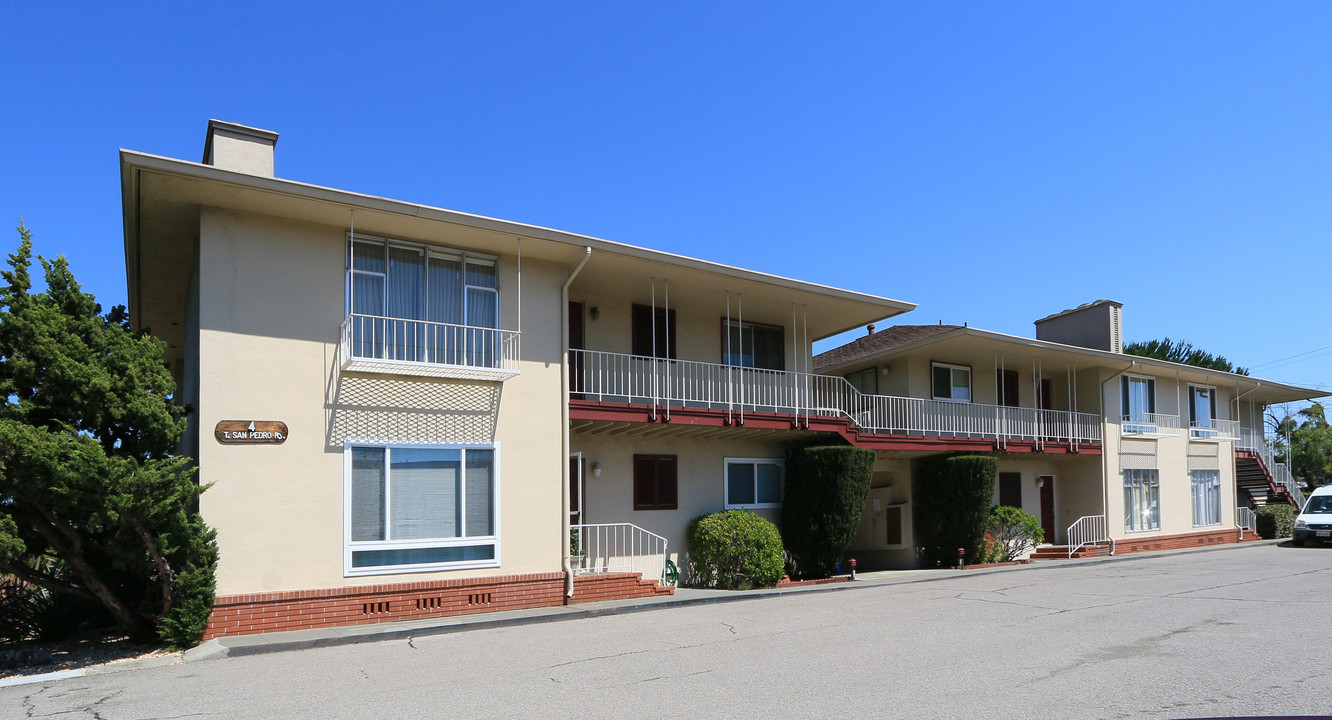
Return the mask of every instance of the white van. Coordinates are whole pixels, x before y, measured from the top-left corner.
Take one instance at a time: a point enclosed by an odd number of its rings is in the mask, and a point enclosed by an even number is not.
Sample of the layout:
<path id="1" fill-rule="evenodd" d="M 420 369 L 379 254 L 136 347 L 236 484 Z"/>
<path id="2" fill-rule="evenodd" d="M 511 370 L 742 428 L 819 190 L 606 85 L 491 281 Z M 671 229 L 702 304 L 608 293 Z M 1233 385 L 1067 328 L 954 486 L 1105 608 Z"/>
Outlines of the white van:
<path id="1" fill-rule="evenodd" d="M 1300 514 L 1296 518 L 1293 534 L 1293 544 L 1300 547 L 1307 541 L 1332 541 L 1332 484 L 1314 490 Z"/>

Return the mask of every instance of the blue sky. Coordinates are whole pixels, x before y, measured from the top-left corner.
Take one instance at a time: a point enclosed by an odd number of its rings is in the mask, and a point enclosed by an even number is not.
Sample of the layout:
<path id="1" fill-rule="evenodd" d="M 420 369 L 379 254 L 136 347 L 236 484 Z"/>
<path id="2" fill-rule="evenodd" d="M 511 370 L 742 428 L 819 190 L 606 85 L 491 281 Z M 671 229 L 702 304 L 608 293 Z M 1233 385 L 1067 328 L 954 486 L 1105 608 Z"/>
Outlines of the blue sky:
<path id="1" fill-rule="evenodd" d="M 379 2 L 373 9 L 273 2 L 249 4 L 6 4 L 0 15 L 7 37 L 0 51 L 0 219 L 13 226 L 21 215 L 36 234 L 38 253 L 67 255 L 79 279 L 106 305 L 125 302 L 117 147 L 198 160 L 208 117 L 278 130 L 277 173 L 283 177 L 573 231 L 920 303 L 904 323 L 958 323 L 1029 336 L 1038 317 L 1097 298 L 1121 300 L 1127 339 L 1183 338 L 1276 380 L 1332 387 L 1332 336 L 1326 307 L 1332 196 L 1332 3 L 753 3 L 713 4 L 451 2 L 430 8 Z"/>

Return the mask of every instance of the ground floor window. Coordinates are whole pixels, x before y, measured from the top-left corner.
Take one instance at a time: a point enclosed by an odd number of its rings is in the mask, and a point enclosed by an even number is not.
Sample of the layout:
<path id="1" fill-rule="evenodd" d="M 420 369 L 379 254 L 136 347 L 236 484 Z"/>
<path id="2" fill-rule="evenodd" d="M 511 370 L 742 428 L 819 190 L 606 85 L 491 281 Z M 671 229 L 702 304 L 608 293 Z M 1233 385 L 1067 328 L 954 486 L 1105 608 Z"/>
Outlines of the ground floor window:
<path id="1" fill-rule="evenodd" d="M 499 565 L 499 527 L 497 510 L 499 493 L 498 450 L 493 446 L 396 446 L 348 444 L 345 454 L 346 500 L 345 574 L 350 575 L 376 574 L 457 568 L 492 567 Z"/>
<path id="2" fill-rule="evenodd" d="M 1125 532 L 1137 532 L 1160 529 L 1159 497 L 1160 493 L 1158 470 L 1123 470 L 1124 486 Z"/>
<path id="3" fill-rule="evenodd" d="M 1192 474 L 1193 522 L 1194 526 L 1217 525 L 1221 523 L 1221 499 L 1219 470 L 1193 470 Z"/>
<path id="4" fill-rule="evenodd" d="M 727 458 L 725 462 L 725 509 L 777 508 L 781 506 L 784 481 L 784 462 L 779 459 Z"/>
<path id="5" fill-rule="evenodd" d="M 672 510 L 678 508 L 677 455 L 656 455 L 638 454 L 633 457 L 634 489 L 634 510 Z"/>

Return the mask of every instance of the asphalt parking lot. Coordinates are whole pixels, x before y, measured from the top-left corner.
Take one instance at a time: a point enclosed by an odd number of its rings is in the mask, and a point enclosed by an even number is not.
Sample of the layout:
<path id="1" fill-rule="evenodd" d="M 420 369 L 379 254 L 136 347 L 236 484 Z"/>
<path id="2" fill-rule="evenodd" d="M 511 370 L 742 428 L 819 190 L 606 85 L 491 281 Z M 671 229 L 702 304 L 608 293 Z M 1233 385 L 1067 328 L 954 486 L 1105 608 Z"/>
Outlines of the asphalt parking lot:
<path id="1" fill-rule="evenodd" d="M 1115 717 L 1179 718 L 1236 715 L 1312 715 L 1332 712 L 1332 671 L 1325 657 L 1332 630 L 1332 547 L 1295 548 L 1263 544 L 1198 553 L 1120 558 L 1113 562 L 1063 566 L 1036 565 L 979 575 L 937 574 L 922 582 L 792 594 L 749 601 L 667 608 L 645 612 L 217 660 L 0 688 L 0 717 L 85 716 L 114 720 L 155 717 L 256 718 L 479 717 L 1004 717 L 1008 718 Z"/>

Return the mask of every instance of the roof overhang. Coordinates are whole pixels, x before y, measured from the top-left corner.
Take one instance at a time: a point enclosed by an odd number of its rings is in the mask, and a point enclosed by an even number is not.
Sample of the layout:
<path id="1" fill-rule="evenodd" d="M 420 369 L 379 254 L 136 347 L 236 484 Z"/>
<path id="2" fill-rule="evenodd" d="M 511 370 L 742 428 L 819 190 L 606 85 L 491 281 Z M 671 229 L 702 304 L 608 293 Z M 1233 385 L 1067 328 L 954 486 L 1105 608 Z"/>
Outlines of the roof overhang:
<path id="1" fill-rule="evenodd" d="M 120 154 L 129 309 L 136 328 L 152 325 L 155 334 L 171 333 L 168 317 L 183 313 L 198 231 L 198 207 L 217 207 L 347 228 L 354 221 L 357 232 L 429 242 L 436 240 L 455 248 L 515 254 L 520 245 L 524 258 L 575 265 L 591 247 L 593 259 L 579 278 L 584 284 L 620 284 L 637 280 L 670 280 L 679 299 L 688 293 L 728 291 L 743 298 L 752 315 L 777 304 L 787 318 L 793 310 L 808 317 L 809 340 L 813 341 L 915 309 L 915 304 L 557 230 L 287 180 L 236 172 L 203 164 L 121 149 Z"/>
<path id="2" fill-rule="evenodd" d="M 928 349 L 933 359 L 997 356 L 1010 368 L 1017 369 L 1037 365 L 1051 371 L 1066 367 L 1080 371 L 1103 368 L 1116 372 L 1129 372 L 1136 368 L 1147 374 L 1176 376 L 1182 381 L 1237 389 L 1242 396 L 1264 404 L 1303 401 L 1331 395 L 1328 391 L 1297 386 L 1253 377 L 1139 356 L 1080 347 L 966 327 L 844 361 L 820 367 L 816 371 L 826 374 L 841 374 Z"/>

